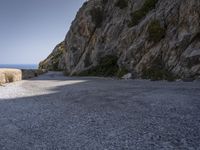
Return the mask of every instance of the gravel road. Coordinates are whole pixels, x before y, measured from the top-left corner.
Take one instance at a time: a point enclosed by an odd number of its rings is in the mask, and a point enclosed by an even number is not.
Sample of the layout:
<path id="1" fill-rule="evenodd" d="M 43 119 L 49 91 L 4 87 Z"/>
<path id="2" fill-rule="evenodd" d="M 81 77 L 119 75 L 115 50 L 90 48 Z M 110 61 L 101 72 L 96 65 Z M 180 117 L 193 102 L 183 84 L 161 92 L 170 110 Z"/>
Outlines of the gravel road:
<path id="1" fill-rule="evenodd" d="M 79 78 L 73 77 L 64 77 L 61 73 L 51 72 L 31 80 L 27 80 L 14 83 L 8 84 L 3 87 L 0 86 L 0 149 L 5 150 L 99 150 L 168 150 L 200 150 L 200 81 L 190 82 L 176 82 L 158 81 L 154 82 L 142 80 L 117 80 L 109 78 L 101 78 L 83 77 Z"/>

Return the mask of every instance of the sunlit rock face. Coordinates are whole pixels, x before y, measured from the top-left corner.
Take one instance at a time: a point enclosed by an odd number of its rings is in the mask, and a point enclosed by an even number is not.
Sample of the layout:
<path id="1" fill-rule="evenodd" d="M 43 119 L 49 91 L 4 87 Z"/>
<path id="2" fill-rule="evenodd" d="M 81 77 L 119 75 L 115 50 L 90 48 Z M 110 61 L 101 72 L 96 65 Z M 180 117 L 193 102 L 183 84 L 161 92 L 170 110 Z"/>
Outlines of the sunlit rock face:
<path id="1" fill-rule="evenodd" d="M 161 78 L 168 75 L 172 75 L 178 77 L 198 77 L 200 74 L 200 0 L 90 0 L 85 2 L 78 12 L 75 19 L 72 23 L 71 27 L 60 47 L 60 43 L 46 60 L 40 63 L 40 68 L 52 70 L 65 70 L 69 75 L 78 74 L 84 71 L 94 69 L 105 56 L 117 56 L 117 61 L 118 69 L 124 68 L 129 72 L 134 74 L 138 77 L 142 77 L 151 78 L 151 76 L 161 76 Z M 98 73 L 97 68 L 95 71 Z"/>
<path id="2" fill-rule="evenodd" d="M 55 47 L 53 51 L 44 61 L 40 62 L 39 67 L 39 69 L 47 69 L 51 71 L 58 71 L 63 69 L 65 64 L 64 63 L 61 58 L 63 57 L 65 51 L 65 47 L 64 42 L 59 43 L 56 47 Z"/>

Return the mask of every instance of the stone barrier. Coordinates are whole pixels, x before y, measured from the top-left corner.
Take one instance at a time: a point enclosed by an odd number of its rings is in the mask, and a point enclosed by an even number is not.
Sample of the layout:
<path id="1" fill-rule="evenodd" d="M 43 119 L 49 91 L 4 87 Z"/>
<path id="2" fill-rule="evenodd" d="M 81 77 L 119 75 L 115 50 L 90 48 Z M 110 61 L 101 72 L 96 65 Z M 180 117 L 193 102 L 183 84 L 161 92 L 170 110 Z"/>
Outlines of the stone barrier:
<path id="1" fill-rule="evenodd" d="M 0 84 L 11 83 L 9 82 L 14 82 L 22 80 L 22 71 L 19 69 L 0 69 Z"/>
<path id="2" fill-rule="evenodd" d="M 43 69 L 21 69 L 23 70 L 17 69 L 10 69 L 4 68 L 6 69 L 2 68 L 4 69 L 0 69 L 0 85 L 7 83 L 19 81 L 23 79 L 28 79 L 36 77 L 47 72 L 47 70 Z"/>
<path id="3" fill-rule="evenodd" d="M 47 72 L 47 70 L 43 69 L 22 69 L 22 79 L 28 79 L 36 77 L 43 74 Z"/>

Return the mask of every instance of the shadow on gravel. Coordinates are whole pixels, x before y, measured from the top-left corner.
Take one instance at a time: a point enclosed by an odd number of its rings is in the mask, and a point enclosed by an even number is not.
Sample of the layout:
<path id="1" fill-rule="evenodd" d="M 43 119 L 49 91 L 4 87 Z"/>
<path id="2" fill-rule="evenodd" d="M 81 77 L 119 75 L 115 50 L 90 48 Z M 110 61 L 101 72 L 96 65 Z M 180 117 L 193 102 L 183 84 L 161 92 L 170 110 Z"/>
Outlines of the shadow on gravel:
<path id="1" fill-rule="evenodd" d="M 42 76 L 36 79 L 30 80 L 33 83 L 38 81 L 46 83 L 49 80 L 57 80 L 66 82 L 81 80 L 86 81 L 78 83 L 58 86 L 48 89 L 50 94 L 12 99 L 0 99 L 0 147 L 3 149 L 61 149 L 113 149 L 117 150 L 124 149 L 200 149 L 200 101 L 199 96 L 200 86 L 197 84 L 188 84 L 170 83 L 156 82 L 152 86 L 150 82 L 136 81 L 121 81 L 91 78 L 71 78 L 52 76 L 45 79 Z"/>

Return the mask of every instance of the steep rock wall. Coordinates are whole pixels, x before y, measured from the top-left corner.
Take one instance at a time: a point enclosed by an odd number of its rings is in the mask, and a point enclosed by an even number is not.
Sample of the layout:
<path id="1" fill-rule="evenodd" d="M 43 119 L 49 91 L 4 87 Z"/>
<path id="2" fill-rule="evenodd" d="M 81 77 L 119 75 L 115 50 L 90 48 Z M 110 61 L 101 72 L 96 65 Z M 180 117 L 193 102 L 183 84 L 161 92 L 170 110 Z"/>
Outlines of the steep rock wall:
<path id="1" fill-rule="evenodd" d="M 47 59 L 40 63 L 40 68 L 54 70 L 64 70 L 70 75 L 77 74 L 95 67 L 100 63 L 102 58 L 106 56 L 116 56 L 118 59 L 117 64 L 120 68 L 124 68 L 129 72 L 142 76 L 154 75 L 157 70 L 162 70 L 161 75 L 164 71 L 178 77 L 196 77 L 200 75 L 200 0 L 115 0 L 89 0 L 82 5 L 75 19 L 72 23 L 71 27 L 63 43 L 63 50 L 61 55 L 55 55 L 59 50 L 58 45 Z M 56 61 L 56 65 L 52 62 Z"/>

